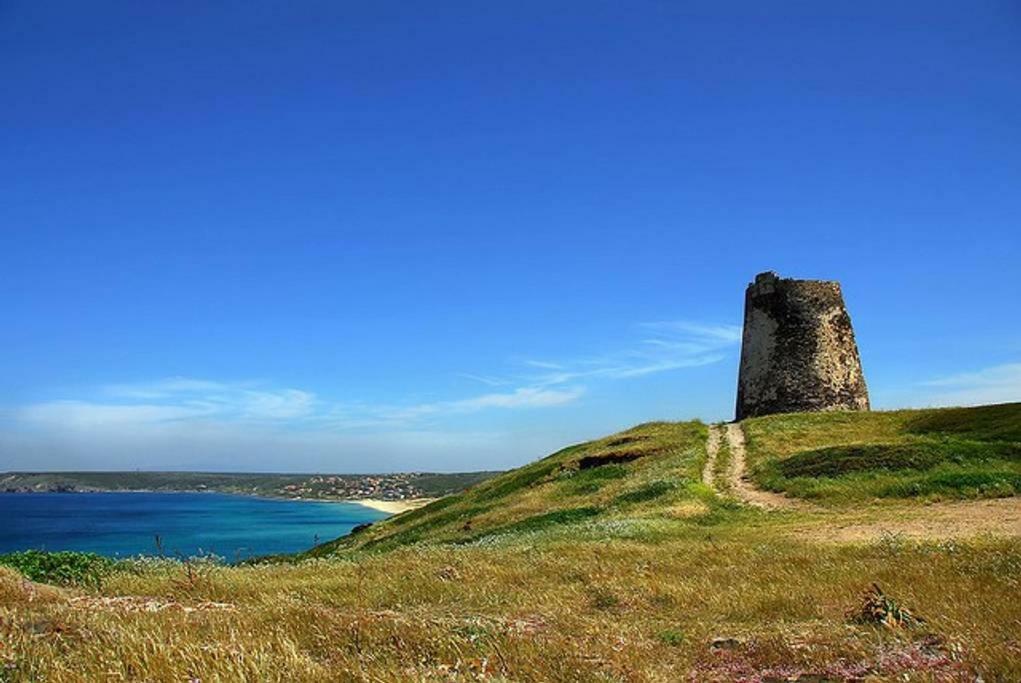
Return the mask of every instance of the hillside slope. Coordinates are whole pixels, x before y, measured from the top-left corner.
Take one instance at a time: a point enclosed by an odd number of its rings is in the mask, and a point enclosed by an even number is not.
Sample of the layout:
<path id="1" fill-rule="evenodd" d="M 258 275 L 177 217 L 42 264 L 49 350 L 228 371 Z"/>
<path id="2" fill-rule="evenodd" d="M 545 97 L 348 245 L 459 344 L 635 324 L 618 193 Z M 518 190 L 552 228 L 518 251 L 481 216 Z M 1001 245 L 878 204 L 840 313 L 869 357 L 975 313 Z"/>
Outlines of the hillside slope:
<path id="1" fill-rule="evenodd" d="M 385 550 L 416 543 L 495 543 L 533 534 L 617 534 L 627 532 L 646 536 L 676 533 L 685 527 L 715 525 L 722 529 L 748 521 L 750 513 L 719 476 L 714 490 L 706 473 L 708 428 L 700 422 L 648 423 L 611 436 L 571 447 L 419 509 L 394 517 L 309 552 L 318 557 L 345 550 Z M 1011 497 L 1021 491 L 1021 403 L 979 407 L 856 413 L 833 412 L 780 415 L 746 420 L 740 425 L 747 437 L 747 456 L 753 485 L 860 513 L 862 502 L 885 499 L 907 505 L 940 499 Z M 722 470 L 730 464 L 726 447 L 708 468 Z M 910 518 L 910 510 L 889 513 Z"/>
<path id="2" fill-rule="evenodd" d="M 311 555 L 321 555 L 347 548 L 383 550 L 420 542 L 476 543 L 583 523 L 594 529 L 625 519 L 633 519 L 651 515 L 677 518 L 706 513 L 718 503 L 711 489 L 701 482 L 699 474 L 705 460 L 706 426 L 699 422 L 645 424 L 599 440 L 568 447 L 530 465 L 499 475 L 462 493 L 449 496 L 417 510 L 399 515 L 354 535 L 316 549 Z"/>
<path id="3" fill-rule="evenodd" d="M 753 480 L 764 488 L 829 504 L 852 503 L 870 499 L 922 499 L 929 500 L 1010 497 L 1021 493 L 1021 403 L 977 407 L 860 413 L 821 413 L 778 415 L 743 421 Z"/>
<path id="4" fill-rule="evenodd" d="M 1021 525 L 986 536 L 949 524 L 960 509 L 1019 510 L 1021 497 L 929 504 L 919 496 L 870 502 L 839 496 L 791 509 L 765 511 L 743 505 L 713 476 L 734 461 L 724 449 L 709 463 L 706 454 L 707 425 L 688 422 L 646 424 L 607 438 L 572 447 L 412 512 L 401 514 L 309 553 L 320 557 L 237 566 L 150 560 L 118 564 L 96 582 L 57 590 L 38 586 L 1 567 L 0 680 L 31 680 L 510 681 L 928 681 L 1021 680 L 1021 601 Z M 916 438 L 993 444 L 1012 444 L 1017 405 L 955 412 L 929 411 L 864 415 L 781 416 L 746 425 L 758 467 L 777 467 L 805 452 L 857 444 L 916 443 Z M 919 541 L 900 534 L 897 525 L 916 519 L 927 525 Z M 871 532 L 841 543 L 839 534 L 856 525 Z M 891 473 L 928 472 L 926 462 L 905 470 L 901 462 Z"/>

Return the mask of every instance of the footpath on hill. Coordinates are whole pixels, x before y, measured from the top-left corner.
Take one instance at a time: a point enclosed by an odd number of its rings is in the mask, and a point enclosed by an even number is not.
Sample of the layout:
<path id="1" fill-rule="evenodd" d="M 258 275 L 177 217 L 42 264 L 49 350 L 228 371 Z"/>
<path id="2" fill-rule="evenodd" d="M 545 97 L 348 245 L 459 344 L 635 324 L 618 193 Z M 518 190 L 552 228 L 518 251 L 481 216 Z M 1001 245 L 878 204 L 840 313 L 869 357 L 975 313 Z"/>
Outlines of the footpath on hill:
<path id="1" fill-rule="evenodd" d="M 722 495 L 732 495 L 745 504 L 767 512 L 796 511 L 807 513 L 793 518 L 787 532 L 800 538 L 822 542 L 870 542 L 881 538 L 926 539 L 961 539 L 979 536 L 1021 537 L 1021 497 L 947 502 L 889 501 L 866 503 L 856 507 L 827 508 L 756 487 L 748 476 L 744 432 L 739 423 L 710 426 L 707 444 L 707 459 L 702 475 L 704 483 L 713 487 Z M 715 467 L 723 444 L 729 449 L 729 464 L 725 472 L 725 481 L 718 481 Z"/>
<path id="2" fill-rule="evenodd" d="M 725 485 L 739 499 L 744 503 L 764 510 L 807 509 L 811 507 L 806 503 L 775 492 L 766 491 L 755 487 L 748 477 L 744 433 L 739 423 L 732 423 L 725 425 L 710 425 L 707 446 L 707 461 L 703 473 L 703 482 L 719 490 Z M 720 448 L 725 439 L 729 451 L 730 459 L 726 474 L 726 482 L 716 482 L 714 471 Z"/>

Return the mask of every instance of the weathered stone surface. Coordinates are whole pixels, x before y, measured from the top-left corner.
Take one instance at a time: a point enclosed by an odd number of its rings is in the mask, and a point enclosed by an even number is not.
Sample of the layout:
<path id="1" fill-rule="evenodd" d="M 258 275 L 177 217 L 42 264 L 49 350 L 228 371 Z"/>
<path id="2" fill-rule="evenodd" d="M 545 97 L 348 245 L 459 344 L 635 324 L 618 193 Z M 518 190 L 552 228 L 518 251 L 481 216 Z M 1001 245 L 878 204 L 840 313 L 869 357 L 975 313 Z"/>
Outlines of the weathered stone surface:
<path id="1" fill-rule="evenodd" d="M 746 291 L 744 326 L 736 412 L 737 419 L 777 413 L 838 410 L 869 410 L 869 398 L 851 322 L 845 307 L 839 282 L 785 279 L 771 272 L 759 274 Z"/>

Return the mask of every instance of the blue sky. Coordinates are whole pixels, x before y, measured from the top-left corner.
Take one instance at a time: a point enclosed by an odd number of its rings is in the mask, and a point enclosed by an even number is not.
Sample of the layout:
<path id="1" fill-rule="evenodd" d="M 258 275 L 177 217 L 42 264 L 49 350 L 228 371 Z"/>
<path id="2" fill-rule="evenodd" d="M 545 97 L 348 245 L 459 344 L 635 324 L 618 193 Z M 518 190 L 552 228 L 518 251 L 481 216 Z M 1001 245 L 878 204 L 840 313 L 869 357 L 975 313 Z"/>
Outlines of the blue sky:
<path id="1" fill-rule="evenodd" d="M 0 469 L 173 469 L 343 471 L 484 469 L 519 465 L 558 447 L 651 419 L 723 419 L 732 416 L 744 285 L 760 270 L 842 281 L 875 406 L 892 407 L 1021 400 L 1021 11 L 1014 2 L 391 2 L 43 3 L 12 0 L 0 4 L 0 81 L 4 97 L 0 173 Z"/>

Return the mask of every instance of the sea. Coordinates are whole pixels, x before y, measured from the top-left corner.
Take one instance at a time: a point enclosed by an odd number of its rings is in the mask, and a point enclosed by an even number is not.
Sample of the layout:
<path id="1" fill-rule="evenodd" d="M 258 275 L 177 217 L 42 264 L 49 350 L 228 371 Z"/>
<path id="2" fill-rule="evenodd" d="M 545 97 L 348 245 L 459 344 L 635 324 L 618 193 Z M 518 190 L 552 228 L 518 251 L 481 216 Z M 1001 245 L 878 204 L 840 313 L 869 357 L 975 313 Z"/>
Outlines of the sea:
<path id="1" fill-rule="evenodd" d="M 300 552 L 350 532 L 355 525 L 382 519 L 389 515 L 354 503 L 283 500 L 214 493 L 99 492 L 93 493 L 0 493 L 0 553 L 31 549 L 85 551 L 116 558 L 146 555 L 184 558 L 212 554 L 231 562 L 269 554 Z"/>

